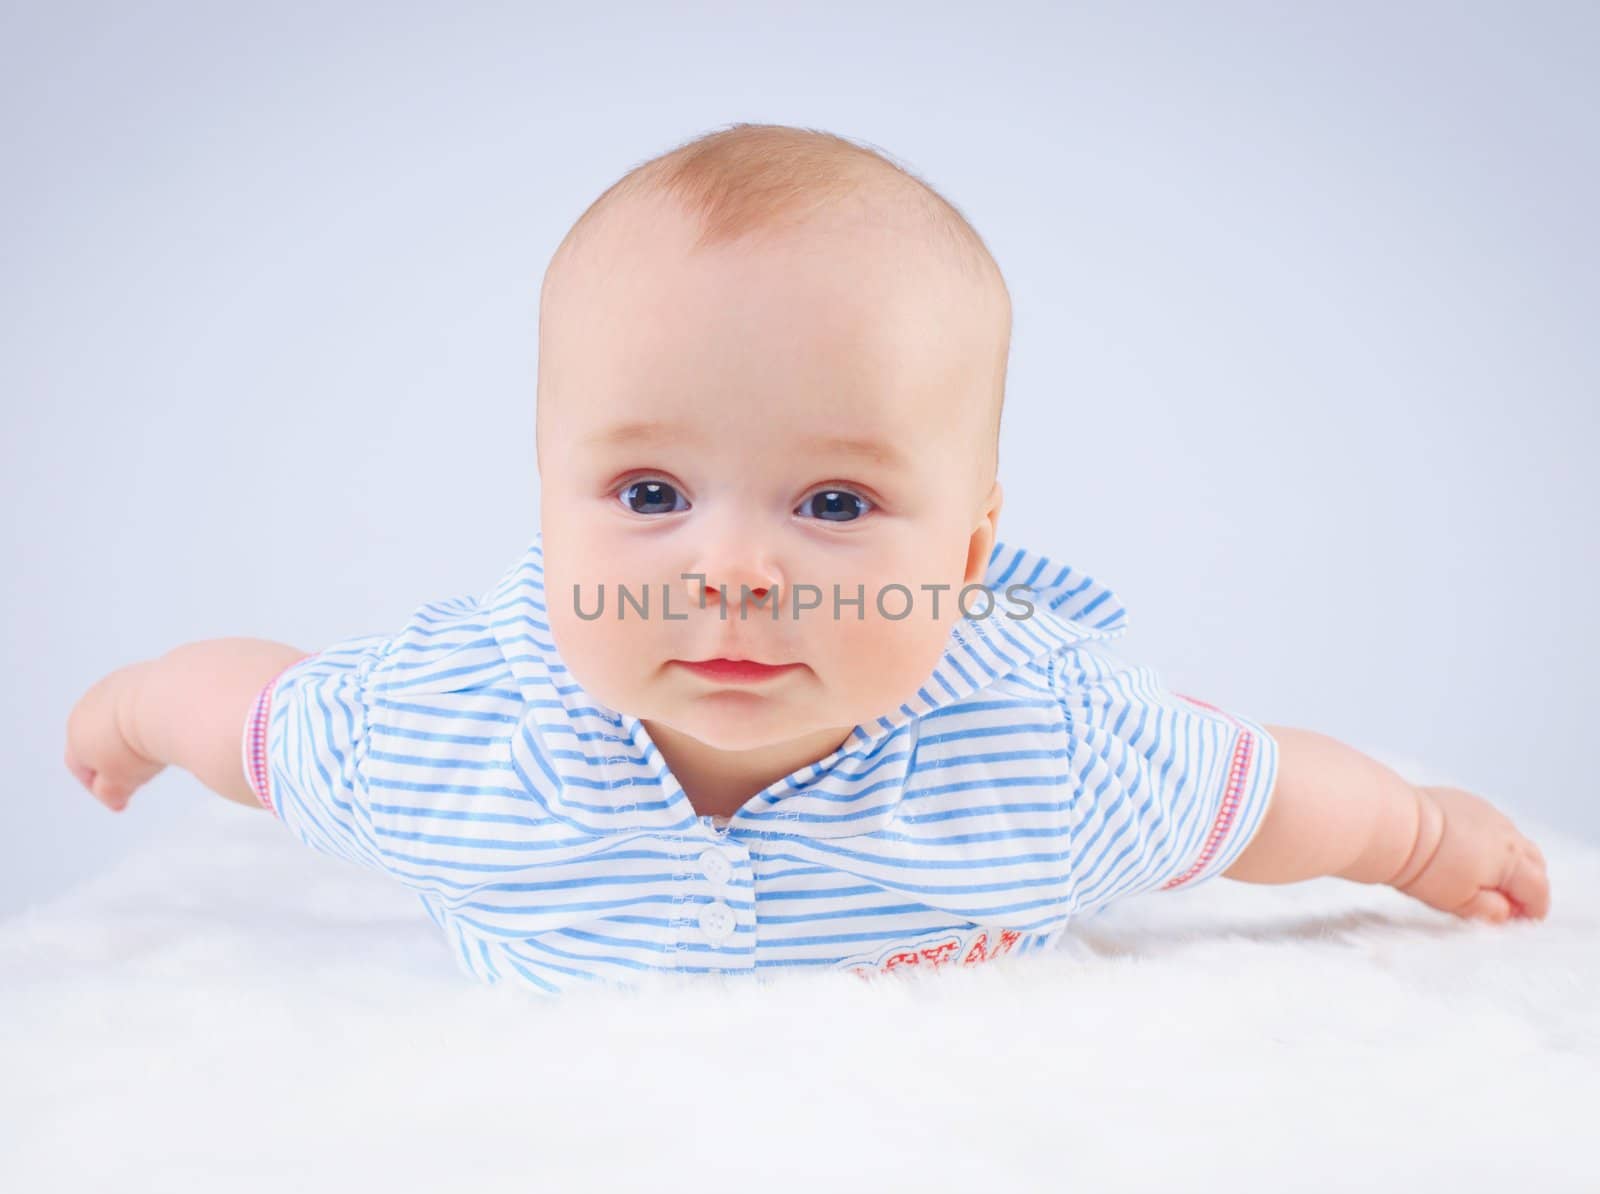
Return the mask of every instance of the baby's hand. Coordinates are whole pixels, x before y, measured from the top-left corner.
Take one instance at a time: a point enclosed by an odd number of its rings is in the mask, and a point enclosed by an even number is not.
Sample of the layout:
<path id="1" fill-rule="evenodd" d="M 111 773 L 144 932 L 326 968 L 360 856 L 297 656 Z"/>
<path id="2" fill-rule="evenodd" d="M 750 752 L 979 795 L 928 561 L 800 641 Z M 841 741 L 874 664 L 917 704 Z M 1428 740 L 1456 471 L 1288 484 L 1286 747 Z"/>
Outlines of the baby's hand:
<path id="1" fill-rule="evenodd" d="M 1437 908 L 1465 918 L 1501 923 L 1513 917 L 1544 919 L 1549 907 L 1549 887 L 1543 855 L 1534 843 L 1522 835 L 1507 817 L 1478 796 L 1454 787 L 1417 787 L 1423 817 L 1416 851 L 1392 882 L 1397 889 Z"/>
<path id="2" fill-rule="evenodd" d="M 133 792 L 160 772 L 166 765 L 148 758 L 128 740 L 128 715 L 133 706 L 131 694 L 142 664 L 133 664 L 106 675 L 80 698 L 69 716 L 64 760 L 68 769 L 99 801 L 114 812 L 125 808 Z"/>

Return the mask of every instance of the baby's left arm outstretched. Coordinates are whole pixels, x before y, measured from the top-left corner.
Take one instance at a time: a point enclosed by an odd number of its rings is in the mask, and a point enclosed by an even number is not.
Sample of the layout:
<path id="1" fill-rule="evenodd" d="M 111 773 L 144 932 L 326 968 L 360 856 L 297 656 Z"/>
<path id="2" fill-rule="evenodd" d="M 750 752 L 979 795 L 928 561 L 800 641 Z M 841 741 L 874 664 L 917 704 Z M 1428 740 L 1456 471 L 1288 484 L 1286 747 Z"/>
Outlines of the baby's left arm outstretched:
<path id="1" fill-rule="evenodd" d="M 1280 884 L 1331 875 L 1362 882 L 1388 884 L 1434 907 L 1460 916 L 1498 923 L 1517 917 L 1543 919 L 1549 908 L 1549 884 L 1541 850 L 1489 803 L 1460 788 L 1413 786 L 1389 768 L 1330 737 L 1305 729 L 1267 726 L 1279 746 L 1279 768 L 1271 799 L 1258 831 L 1224 875 L 1238 880 Z"/>

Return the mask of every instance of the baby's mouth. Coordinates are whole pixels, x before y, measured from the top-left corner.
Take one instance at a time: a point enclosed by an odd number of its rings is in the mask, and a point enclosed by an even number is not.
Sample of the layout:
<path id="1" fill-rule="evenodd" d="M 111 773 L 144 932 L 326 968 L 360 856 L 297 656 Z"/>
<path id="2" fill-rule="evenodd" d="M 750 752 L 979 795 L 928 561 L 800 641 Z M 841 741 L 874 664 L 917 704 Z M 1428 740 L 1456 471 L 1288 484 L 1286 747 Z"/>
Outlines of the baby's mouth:
<path id="1" fill-rule="evenodd" d="M 755 684 L 770 680 L 805 666 L 799 663 L 769 664 L 747 659 L 733 659 L 720 657 L 703 660 L 673 660 L 672 662 L 705 679 L 720 683 Z"/>

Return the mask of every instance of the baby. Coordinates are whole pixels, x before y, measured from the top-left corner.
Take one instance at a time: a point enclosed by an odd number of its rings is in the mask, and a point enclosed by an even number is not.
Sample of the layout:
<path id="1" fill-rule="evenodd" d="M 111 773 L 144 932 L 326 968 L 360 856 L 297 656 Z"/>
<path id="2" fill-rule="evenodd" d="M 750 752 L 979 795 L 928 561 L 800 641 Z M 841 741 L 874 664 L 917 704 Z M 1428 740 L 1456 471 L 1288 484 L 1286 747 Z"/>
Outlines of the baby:
<path id="1" fill-rule="evenodd" d="M 1541 851 L 1488 803 L 1458 788 L 1417 786 L 1345 745 L 1309 730 L 1266 725 L 1170 690 L 1105 647 L 1127 624 L 1114 593 L 1069 565 L 999 539 L 998 437 L 1012 321 L 1007 286 L 976 231 L 923 182 L 873 150 L 815 130 L 734 124 L 641 165 L 596 199 L 556 250 L 541 291 L 536 433 L 541 525 L 528 548 L 486 593 L 422 605 L 397 633 L 348 638 L 314 654 L 252 638 L 199 641 L 110 673 L 80 698 L 67 723 L 66 766 L 111 810 L 171 763 L 229 799 L 271 810 L 306 845 L 386 873 L 416 893 L 470 975 L 547 992 L 670 971 L 729 973 L 804 966 L 872 973 L 971 964 L 1050 947 L 1074 918 L 1123 895 L 1189 886 L 1215 876 L 1275 884 L 1329 875 L 1392 886 L 1442 911 L 1493 922 L 1546 915 L 1550 893 Z"/>

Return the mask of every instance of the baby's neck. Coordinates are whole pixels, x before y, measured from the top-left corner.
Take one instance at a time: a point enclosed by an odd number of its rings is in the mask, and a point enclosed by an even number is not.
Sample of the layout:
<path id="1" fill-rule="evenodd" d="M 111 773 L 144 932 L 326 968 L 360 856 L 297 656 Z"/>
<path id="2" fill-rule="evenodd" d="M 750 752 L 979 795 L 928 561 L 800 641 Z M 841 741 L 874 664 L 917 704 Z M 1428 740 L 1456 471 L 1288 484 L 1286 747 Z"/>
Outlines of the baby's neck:
<path id="1" fill-rule="evenodd" d="M 854 727 L 832 728 L 768 746 L 745 751 L 720 751 L 657 721 L 640 720 L 698 816 L 731 816 L 753 796 L 807 766 L 829 756 L 848 739 Z"/>

